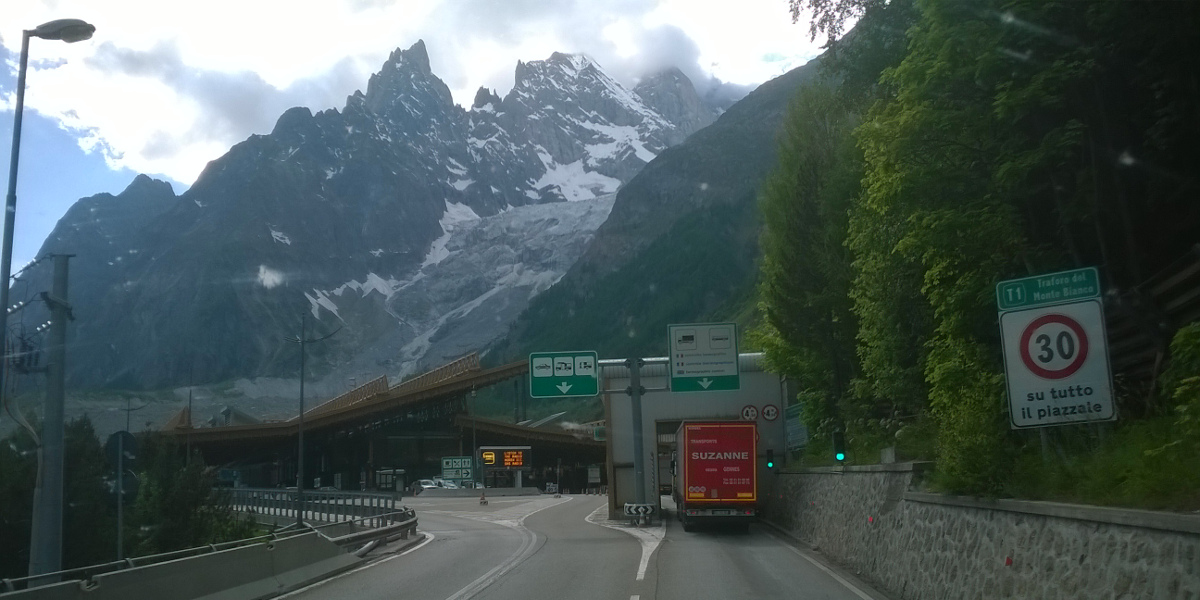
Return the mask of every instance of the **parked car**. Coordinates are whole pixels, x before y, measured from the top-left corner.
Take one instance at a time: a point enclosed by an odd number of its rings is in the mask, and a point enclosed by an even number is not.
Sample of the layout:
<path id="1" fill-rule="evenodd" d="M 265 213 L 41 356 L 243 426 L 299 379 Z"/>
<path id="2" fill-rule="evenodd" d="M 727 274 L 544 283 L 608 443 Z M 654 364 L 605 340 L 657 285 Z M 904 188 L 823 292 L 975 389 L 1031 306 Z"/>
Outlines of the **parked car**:
<path id="1" fill-rule="evenodd" d="M 435 489 L 439 487 L 432 479 L 421 479 L 413 483 L 412 488 L 414 494 L 418 494 L 425 489 Z"/>

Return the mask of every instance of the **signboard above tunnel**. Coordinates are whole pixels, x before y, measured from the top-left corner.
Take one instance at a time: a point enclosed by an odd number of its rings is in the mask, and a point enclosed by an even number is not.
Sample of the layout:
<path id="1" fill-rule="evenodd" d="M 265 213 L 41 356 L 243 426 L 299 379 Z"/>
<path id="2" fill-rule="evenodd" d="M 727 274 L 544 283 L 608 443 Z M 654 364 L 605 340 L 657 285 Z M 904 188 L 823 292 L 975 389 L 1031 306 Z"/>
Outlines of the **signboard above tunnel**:
<path id="1" fill-rule="evenodd" d="M 670 371 L 670 388 L 672 392 L 726 391 L 740 389 L 739 357 L 737 339 L 737 327 L 735 323 L 693 324 L 669 325 Z"/>

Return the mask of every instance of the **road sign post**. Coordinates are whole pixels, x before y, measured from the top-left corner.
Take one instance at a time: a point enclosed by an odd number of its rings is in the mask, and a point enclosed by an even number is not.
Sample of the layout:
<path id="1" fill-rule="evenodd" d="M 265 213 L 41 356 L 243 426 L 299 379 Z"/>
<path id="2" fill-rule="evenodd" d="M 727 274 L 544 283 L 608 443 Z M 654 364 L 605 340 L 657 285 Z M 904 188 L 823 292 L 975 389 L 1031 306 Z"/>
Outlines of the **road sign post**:
<path id="1" fill-rule="evenodd" d="M 571 351 L 569 352 L 549 352 L 531 353 L 529 357 L 529 386 L 530 396 L 534 398 L 590 397 L 599 393 L 597 353 L 593 351 Z"/>
<path id="2" fill-rule="evenodd" d="M 1012 429 L 1020 429 L 1116 420 L 1103 311 L 1096 269 L 1088 268 L 1002 282 L 997 285 L 997 297 Z"/>
<path id="3" fill-rule="evenodd" d="M 727 391 L 740 389 L 740 374 L 736 324 L 732 323 L 668 325 L 670 357 L 670 388 L 672 392 Z"/>

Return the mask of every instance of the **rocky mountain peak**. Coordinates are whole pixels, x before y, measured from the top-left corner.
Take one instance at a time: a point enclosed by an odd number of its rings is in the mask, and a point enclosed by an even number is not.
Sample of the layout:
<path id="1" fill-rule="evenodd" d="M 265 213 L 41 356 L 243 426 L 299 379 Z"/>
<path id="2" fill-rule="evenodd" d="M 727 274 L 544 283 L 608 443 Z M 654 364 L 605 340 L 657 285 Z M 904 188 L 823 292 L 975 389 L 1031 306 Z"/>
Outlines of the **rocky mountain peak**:
<path id="1" fill-rule="evenodd" d="M 432 73 L 424 41 L 419 40 L 406 50 L 395 49 L 379 72 L 370 76 L 364 100 L 365 105 L 369 110 L 378 114 L 385 115 L 401 110 L 412 118 L 424 113 L 442 110 L 454 104 L 450 91 L 442 80 Z"/>
<path id="2" fill-rule="evenodd" d="M 119 195 L 123 197 L 134 195 L 153 199 L 174 198 L 175 196 L 174 191 L 170 183 L 160 180 L 154 179 L 144 174 L 139 174 L 134 179 Z"/>
<path id="3" fill-rule="evenodd" d="M 424 41 L 420 39 L 407 49 L 395 49 L 390 55 L 381 72 L 390 69 L 397 69 L 410 68 L 420 73 L 428 75 L 432 74 L 428 53 Z"/>
<path id="4" fill-rule="evenodd" d="M 633 91 L 648 105 L 668 120 L 679 125 L 684 137 L 712 123 L 717 115 L 700 97 L 690 79 L 676 67 L 671 67 L 665 70 L 643 78 L 635 87 Z"/>
<path id="5" fill-rule="evenodd" d="M 476 94 L 475 98 L 472 104 L 472 109 L 480 109 L 490 104 L 494 107 L 499 105 L 502 99 L 493 91 L 485 87 L 480 87 Z"/>

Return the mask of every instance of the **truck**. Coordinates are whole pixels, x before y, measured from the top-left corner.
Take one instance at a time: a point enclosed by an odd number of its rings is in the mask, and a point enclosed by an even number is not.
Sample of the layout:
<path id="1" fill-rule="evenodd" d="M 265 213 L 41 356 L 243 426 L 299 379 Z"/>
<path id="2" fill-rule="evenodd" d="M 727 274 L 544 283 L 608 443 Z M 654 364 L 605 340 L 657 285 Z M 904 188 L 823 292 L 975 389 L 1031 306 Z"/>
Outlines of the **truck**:
<path id="1" fill-rule="evenodd" d="M 692 531 L 698 523 L 733 523 L 745 529 L 757 518 L 759 511 L 757 489 L 757 450 L 758 434 L 756 422 L 742 421 L 705 421 L 701 422 L 683 422 L 676 433 L 672 470 L 672 496 L 675 502 L 677 516 L 685 531 Z"/>

